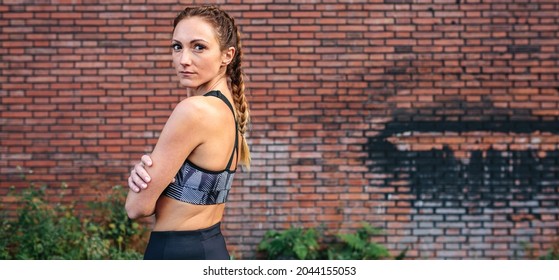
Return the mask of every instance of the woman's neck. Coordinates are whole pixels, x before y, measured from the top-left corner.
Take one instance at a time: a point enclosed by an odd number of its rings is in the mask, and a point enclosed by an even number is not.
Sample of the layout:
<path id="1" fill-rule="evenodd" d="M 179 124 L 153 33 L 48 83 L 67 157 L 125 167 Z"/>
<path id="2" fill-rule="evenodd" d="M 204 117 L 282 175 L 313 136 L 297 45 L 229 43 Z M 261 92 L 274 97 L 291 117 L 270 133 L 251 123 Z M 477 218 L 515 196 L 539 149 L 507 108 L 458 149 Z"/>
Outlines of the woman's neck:
<path id="1" fill-rule="evenodd" d="M 196 88 L 193 88 L 189 89 L 189 96 L 199 96 L 203 95 L 208 92 L 215 90 L 220 90 L 218 91 L 224 92 L 224 90 L 228 89 L 227 79 L 225 75 L 221 75 L 215 79 Z"/>

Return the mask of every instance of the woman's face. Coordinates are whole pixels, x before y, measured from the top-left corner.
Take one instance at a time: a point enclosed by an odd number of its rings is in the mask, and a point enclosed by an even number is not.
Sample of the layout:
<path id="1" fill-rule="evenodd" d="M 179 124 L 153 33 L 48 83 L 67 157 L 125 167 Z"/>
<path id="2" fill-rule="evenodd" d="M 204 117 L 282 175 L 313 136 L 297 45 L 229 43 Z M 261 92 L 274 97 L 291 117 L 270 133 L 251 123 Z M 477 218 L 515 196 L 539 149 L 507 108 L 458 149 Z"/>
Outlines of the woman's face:
<path id="1" fill-rule="evenodd" d="M 180 21 L 176 26 L 173 34 L 172 45 L 172 51 L 173 63 L 181 85 L 190 88 L 204 90 L 208 90 L 225 74 L 227 55 L 222 52 L 214 28 L 204 20 L 199 17 L 192 17 Z"/>

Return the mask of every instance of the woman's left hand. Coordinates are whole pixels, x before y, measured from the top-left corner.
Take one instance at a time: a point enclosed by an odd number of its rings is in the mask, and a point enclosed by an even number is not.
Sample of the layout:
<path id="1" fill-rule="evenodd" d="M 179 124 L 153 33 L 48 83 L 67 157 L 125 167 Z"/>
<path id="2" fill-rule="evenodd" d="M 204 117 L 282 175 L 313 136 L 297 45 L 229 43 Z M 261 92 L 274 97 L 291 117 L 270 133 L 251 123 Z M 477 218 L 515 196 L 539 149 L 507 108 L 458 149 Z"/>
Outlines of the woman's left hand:
<path id="1" fill-rule="evenodd" d="M 143 166 L 151 166 L 153 163 L 149 155 L 143 155 L 140 163 L 137 163 L 131 171 L 128 180 L 128 185 L 131 190 L 138 193 L 142 189 L 147 188 L 147 184 L 152 180 L 149 175 Z"/>

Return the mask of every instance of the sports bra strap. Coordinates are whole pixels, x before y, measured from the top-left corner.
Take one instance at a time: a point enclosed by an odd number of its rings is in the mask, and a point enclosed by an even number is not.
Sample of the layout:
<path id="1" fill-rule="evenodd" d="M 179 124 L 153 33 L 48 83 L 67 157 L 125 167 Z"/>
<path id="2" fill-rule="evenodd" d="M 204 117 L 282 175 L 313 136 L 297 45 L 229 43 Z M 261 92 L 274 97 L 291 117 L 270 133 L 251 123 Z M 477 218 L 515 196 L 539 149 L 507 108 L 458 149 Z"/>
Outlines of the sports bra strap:
<path id="1" fill-rule="evenodd" d="M 228 106 L 232 113 L 235 121 L 235 145 L 233 150 L 226 168 L 226 170 L 230 170 L 233 161 L 233 157 L 235 153 L 236 150 L 238 156 L 238 148 L 237 150 L 238 144 L 238 138 L 237 123 L 233 107 L 231 103 L 229 101 L 221 92 L 217 90 L 213 90 L 203 95 L 206 96 L 212 96 L 216 97 L 220 99 Z"/>

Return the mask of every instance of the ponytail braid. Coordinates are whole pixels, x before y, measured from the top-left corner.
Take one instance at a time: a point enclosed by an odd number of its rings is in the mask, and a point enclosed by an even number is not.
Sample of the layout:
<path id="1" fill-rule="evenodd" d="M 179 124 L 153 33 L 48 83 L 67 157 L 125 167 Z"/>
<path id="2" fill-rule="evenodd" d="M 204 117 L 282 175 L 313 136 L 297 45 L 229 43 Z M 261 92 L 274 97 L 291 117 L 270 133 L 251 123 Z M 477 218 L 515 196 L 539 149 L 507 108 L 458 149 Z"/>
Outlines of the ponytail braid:
<path id="1" fill-rule="evenodd" d="M 235 47 L 235 56 L 227 67 L 226 73 L 229 78 L 234 103 L 236 111 L 238 130 L 241 134 L 240 162 L 248 168 L 250 167 L 251 158 L 249 148 L 246 139 L 246 134 L 250 117 L 249 114 L 249 107 L 245 95 L 244 74 L 242 70 L 242 54 L 240 33 L 235 23 L 234 19 L 225 12 L 217 7 L 213 6 L 203 6 L 199 7 L 190 7 L 180 12 L 174 20 L 174 28 L 181 20 L 192 17 L 199 17 L 212 24 L 216 31 L 221 47 L 221 51 L 231 47 Z"/>
<path id="2" fill-rule="evenodd" d="M 242 52 L 239 29 L 235 26 L 233 18 L 231 20 L 235 31 L 237 40 L 235 48 L 237 52 L 233 60 L 228 66 L 227 72 L 228 72 L 231 82 L 232 95 L 233 97 L 237 113 L 238 129 L 242 136 L 241 142 L 241 151 L 240 149 L 241 161 L 249 168 L 251 159 L 248 144 L 246 140 L 245 134 L 247 130 L 250 116 L 249 113 L 248 103 L 245 95 L 244 74 L 242 70 Z"/>

